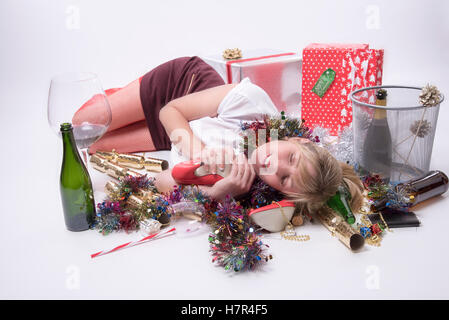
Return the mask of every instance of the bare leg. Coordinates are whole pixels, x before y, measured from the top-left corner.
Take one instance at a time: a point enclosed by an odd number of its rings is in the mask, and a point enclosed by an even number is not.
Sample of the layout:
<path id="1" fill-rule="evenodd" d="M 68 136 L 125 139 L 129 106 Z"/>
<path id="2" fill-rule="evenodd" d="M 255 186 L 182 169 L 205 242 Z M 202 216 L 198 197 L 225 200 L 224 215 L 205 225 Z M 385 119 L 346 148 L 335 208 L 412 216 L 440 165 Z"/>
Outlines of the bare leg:
<path id="1" fill-rule="evenodd" d="M 108 132 L 124 127 L 128 125 L 145 119 L 140 98 L 140 83 L 138 79 L 136 79 L 125 87 L 107 97 L 111 108 L 112 116 L 112 121 L 108 129 Z M 74 124 L 86 121 L 93 123 L 98 116 L 95 106 L 95 103 L 94 103 L 78 110 L 75 114 L 72 121 Z"/>
<path id="2" fill-rule="evenodd" d="M 109 102 L 110 102 L 112 114 L 112 121 L 108 131 L 111 131 L 124 126 L 138 121 L 145 120 L 145 116 L 143 112 L 140 96 L 140 84 L 139 79 L 135 80 L 119 91 L 110 96 Z M 148 129 L 146 128 L 148 134 Z"/>
<path id="3" fill-rule="evenodd" d="M 124 127 L 108 132 L 99 140 L 92 145 L 89 149 L 89 154 L 95 153 L 97 150 L 104 151 L 111 151 L 114 149 L 120 153 L 127 153 L 149 151 L 155 151 L 155 148 L 145 120 L 143 120 Z"/>
<path id="4" fill-rule="evenodd" d="M 176 182 L 171 175 L 172 169 L 167 169 L 157 174 L 155 180 L 155 185 L 157 189 L 160 193 L 164 193 L 173 190 L 174 186 L 178 184 Z"/>

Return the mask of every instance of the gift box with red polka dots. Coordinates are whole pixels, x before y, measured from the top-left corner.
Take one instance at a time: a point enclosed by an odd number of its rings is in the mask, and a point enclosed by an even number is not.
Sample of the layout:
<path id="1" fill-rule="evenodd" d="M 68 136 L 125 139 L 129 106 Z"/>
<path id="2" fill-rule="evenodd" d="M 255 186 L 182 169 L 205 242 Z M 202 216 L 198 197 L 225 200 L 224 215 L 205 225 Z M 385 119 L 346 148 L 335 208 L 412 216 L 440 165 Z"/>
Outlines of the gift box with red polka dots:
<path id="1" fill-rule="evenodd" d="M 313 128 L 317 126 L 329 129 L 331 134 L 336 135 L 352 123 L 352 109 L 349 94 L 354 90 L 365 87 L 382 85 L 383 49 L 370 49 L 368 44 L 321 44 L 313 43 L 303 49 L 301 114 L 308 126 Z M 335 73 L 335 78 L 321 97 L 312 90 L 317 82 L 327 69 L 332 69 Z M 367 97 L 369 101 L 373 101 L 374 97 Z"/>

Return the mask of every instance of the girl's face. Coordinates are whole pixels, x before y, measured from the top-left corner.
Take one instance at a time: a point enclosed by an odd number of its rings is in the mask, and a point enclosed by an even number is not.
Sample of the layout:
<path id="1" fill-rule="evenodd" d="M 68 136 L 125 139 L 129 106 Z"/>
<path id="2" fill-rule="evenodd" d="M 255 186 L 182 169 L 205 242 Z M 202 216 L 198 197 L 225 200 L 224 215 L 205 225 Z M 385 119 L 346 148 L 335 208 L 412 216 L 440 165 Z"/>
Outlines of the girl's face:
<path id="1" fill-rule="evenodd" d="M 264 144 L 255 149 L 250 157 L 250 161 L 259 177 L 266 183 L 272 187 L 282 192 L 301 192 L 300 188 L 296 183 L 294 177 L 299 175 L 299 164 L 309 166 L 309 170 L 313 170 L 313 169 L 310 163 L 303 163 L 308 160 L 303 154 L 302 149 L 294 142 L 287 140 L 276 140 Z M 297 142 L 302 143 L 310 143 L 310 141 L 306 139 L 296 139 Z"/>

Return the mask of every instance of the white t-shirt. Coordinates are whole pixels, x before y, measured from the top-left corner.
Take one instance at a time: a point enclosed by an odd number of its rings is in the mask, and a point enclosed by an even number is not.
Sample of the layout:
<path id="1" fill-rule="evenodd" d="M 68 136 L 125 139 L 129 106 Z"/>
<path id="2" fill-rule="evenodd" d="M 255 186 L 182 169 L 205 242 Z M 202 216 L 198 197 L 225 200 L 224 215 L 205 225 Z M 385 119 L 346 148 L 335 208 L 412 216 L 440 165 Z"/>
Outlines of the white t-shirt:
<path id="1" fill-rule="evenodd" d="M 242 122 L 262 121 L 264 115 L 274 116 L 278 115 L 278 111 L 268 95 L 264 90 L 251 82 L 249 78 L 244 78 L 241 82 L 228 92 L 220 104 L 218 108 L 216 117 L 205 117 L 188 122 L 194 135 L 200 139 L 206 146 L 215 148 L 226 147 L 232 147 L 237 153 L 241 139 L 240 135 Z M 172 145 L 170 160 L 171 164 L 175 165 L 180 162 L 189 160 L 180 153 L 176 147 Z"/>

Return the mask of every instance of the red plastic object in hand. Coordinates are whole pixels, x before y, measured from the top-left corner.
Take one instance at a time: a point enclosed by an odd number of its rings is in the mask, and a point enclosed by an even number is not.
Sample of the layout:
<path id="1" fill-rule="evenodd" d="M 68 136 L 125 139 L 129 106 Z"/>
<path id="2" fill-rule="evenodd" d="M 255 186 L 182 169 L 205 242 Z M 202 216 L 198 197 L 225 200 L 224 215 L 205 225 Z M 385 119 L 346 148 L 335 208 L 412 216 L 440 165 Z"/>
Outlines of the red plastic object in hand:
<path id="1" fill-rule="evenodd" d="M 224 178 L 220 175 L 216 174 L 210 174 L 199 172 L 202 170 L 198 170 L 202 165 L 201 161 L 197 160 L 191 160 L 189 161 L 181 162 L 173 167 L 172 172 L 172 176 L 177 183 L 182 184 L 207 185 L 212 185 Z"/>

